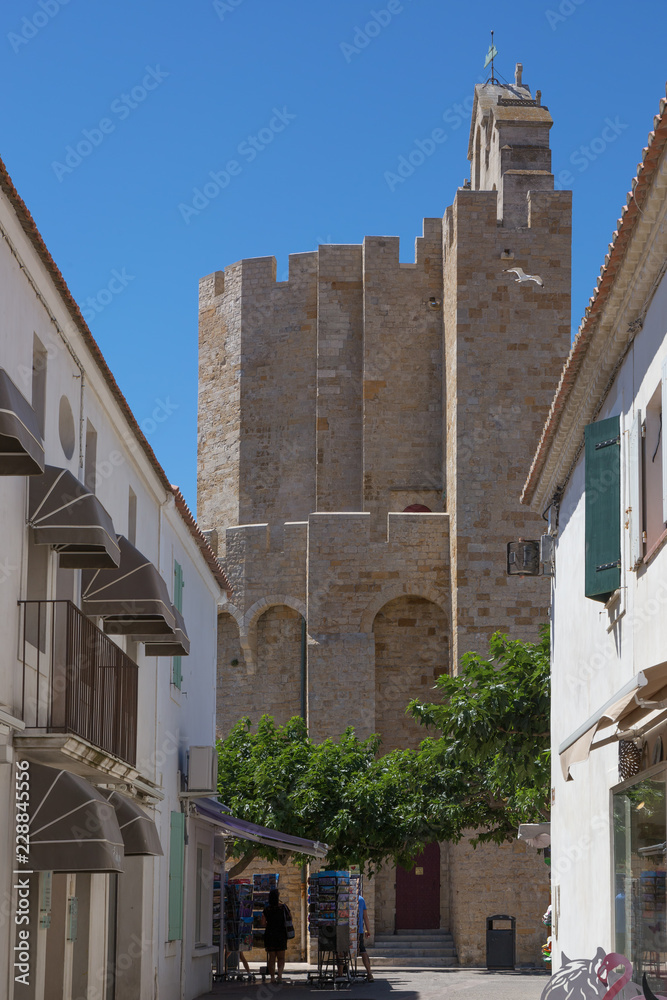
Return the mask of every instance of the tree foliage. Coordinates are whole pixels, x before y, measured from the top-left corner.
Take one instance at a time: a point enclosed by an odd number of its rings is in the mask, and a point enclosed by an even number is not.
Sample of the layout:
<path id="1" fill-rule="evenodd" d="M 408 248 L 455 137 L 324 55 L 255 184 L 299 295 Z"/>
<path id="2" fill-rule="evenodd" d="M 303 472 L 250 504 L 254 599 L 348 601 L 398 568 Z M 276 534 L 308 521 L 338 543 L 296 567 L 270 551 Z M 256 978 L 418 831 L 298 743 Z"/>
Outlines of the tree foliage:
<path id="1" fill-rule="evenodd" d="M 292 835 L 328 843 L 327 865 L 341 869 L 355 863 L 375 868 L 386 859 L 408 866 L 428 842 L 459 839 L 466 830 L 475 829 L 477 840 L 501 841 L 515 836 L 518 824 L 546 817 L 549 797 L 549 640 L 546 628 L 537 644 L 523 644 L 497 632 L 490 640 L 489 659 L 471 653 L 463 657 L 461 671 L 457 677 L 441 676 L 436 685 L 442 701 L 430 703 L 413 700 L 407 709 L 422 725 L 440 732 L 423 740 L 418 750 L 396 750 L 381 756 L 381 742 L 377 734 L 361 741 L 349 727 L 339 739 L 316 744 L 309 738 L 304 720 L 297 716 L 281 727 L 265 714 L 253 732 L 249 718 L 240 719 L 227 738 L 218 744 L 220 796 L 235 816 Z M 247 864 L 255 855 L 274 861 L 282 855 L 272 848 L 254 845 L 244 858 Z M 241 840 L 230 847 L 236 857 L 249 847 Z"/>
<path id="2" fill-rule="evenodd" d="M 429 745 L 428 750 L 440 763 L 444 773 L 454 776 L 458 766 L 461 784 L 469 788 L 460 820 L 468 826 L 478 828 L 478 840 L 501 841 L 515 835 L 518 824 L 547 819 L 549 814 L 550 778 L 549 726 L 550 718 L 550 667 L 548 626 L 542 626 L 538 643 L 522 643 L 498 631 L 490 638 L 488 659 L 472 652 L 463 656 L 459 674 L 454 677 L 443 675 L 435 682 L 442 701 L 431 703 L 412 700 L 408 709 L 424 726 L 438 729 L 442 737 Z"/>

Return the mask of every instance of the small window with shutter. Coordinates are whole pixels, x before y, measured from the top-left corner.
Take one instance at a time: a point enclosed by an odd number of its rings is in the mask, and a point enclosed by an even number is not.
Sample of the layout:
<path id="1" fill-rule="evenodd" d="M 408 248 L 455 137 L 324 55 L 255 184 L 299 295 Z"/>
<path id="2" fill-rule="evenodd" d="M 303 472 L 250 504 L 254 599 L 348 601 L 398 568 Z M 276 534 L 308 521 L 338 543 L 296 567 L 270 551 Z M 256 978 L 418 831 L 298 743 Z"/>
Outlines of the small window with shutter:
<path id="1" fill-rule="evenodd" d="M 616 416 L 588 425 L 585 429 L 585 597 L 605 603 L 620 585 L 621 547 L 620 472 L 620 417 Z"/>
<path id="2" fill-rule="evenodd" d="M 183 571 L 181 565 L 176 561 L 174 561 L 174 605 L 177 610 L 182 613 L 183 609 L 183 590 L 184 586 Z M 172 683 L 179 689 L 181 689 L 182 683 L 182 661 L 180 656 L 174 656 L 172 659 Z"/>

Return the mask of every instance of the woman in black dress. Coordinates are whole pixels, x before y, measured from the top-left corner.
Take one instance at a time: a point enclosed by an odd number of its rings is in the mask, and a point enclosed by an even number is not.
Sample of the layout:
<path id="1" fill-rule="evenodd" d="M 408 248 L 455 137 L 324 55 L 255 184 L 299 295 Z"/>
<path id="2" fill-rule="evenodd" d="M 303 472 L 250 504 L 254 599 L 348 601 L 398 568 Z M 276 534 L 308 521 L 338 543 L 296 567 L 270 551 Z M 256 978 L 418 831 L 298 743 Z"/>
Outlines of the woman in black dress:
<path id="1" fill-rule="evenodd" d="M 285 961 L 285 954 L 287 943 L 286 911 L 289 912 L 286 905 L 279 902 L 279 889 L 271 889 L 269 893 L 268 904 L 264 909 L 261 923 L 265 927 L 264 946 L 267 952 L 267 964 L 271 982 L 282 982 L 282 977 Z M 276 959 L 277 961 L 277 981 L 275 974 Z"/>

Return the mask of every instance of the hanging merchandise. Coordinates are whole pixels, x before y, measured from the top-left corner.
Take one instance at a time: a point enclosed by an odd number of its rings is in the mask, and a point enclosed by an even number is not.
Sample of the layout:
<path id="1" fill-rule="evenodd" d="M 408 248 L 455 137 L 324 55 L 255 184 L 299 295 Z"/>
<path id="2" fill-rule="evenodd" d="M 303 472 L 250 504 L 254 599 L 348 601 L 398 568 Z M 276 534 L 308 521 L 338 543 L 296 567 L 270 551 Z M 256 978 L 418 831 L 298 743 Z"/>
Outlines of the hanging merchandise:
<path id="1" fill-rule="evenodd" d="M 278 888 L 279 873 L 271 874 L 256 874 L 252 875 L 253 883 L 253 946 L 264 950 L 264 936 L 265 930 L 261 923 L 264 908 L 268 905 L 269 890 Z"/>
<path id="2" fill-rule="evenodd" d="M 347 978 L 351 978 L 353 973 L 351 966 L 356 964 L 358 952 L 358 917 L 359 877 L 346 871 L 323 871 L 310 876 L 308 882 L 309 933 L 318 940 L 318 971 L 317 978 L 320 982 L 337 978 L 338 971 L 342 968 L 346 969 Z"/>

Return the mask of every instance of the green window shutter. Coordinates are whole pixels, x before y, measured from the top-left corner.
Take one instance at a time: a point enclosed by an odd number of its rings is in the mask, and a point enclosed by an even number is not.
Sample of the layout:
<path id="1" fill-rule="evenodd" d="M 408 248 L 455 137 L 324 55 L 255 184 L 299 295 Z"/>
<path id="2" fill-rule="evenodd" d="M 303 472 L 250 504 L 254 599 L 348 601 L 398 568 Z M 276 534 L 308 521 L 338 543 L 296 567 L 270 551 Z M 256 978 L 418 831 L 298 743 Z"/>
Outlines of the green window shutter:
<path id="1" fill-rule="evenodd" d="M 181 614 L 183 610 L 182 603 L 182 596 L 184 584 L 183 577 L 183 571 L 181 565 L 175 561 L 174 564 L 174 605 Z"/>
<path id="2" fill-rule="evenodd" d="M 181 614 L 183 610 L 183 590 L 184 584 L 182 566 L 176 561 L 174 561 L 174 605 Z M 172 658 L 172 682 L 180 691 L 182 684 L 182 665 L 180 656 L 176 656 Z"/>
<path id="3" fill-rule="evenodd" d="M 620 484 L 620 418 L 616 416 L 587 425 L 585 431 L 585 597 L 605 603 L 620 584 L 621 535 Z"/>
<path id="4" fill-rule="evenodd" d="M 180 812 L 171 812 L 170 820 L 169 875 L 168 911 L 168 940 L 178 940 L 183 938 L 183 902 L 184 868 L 185 816 Z"/>
<path id="5" fill-rule="evenodd" d="M 172 656 L 172 682 L 180 691 L 182 684 L 182 669 L 181 656 Z"/>

